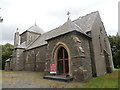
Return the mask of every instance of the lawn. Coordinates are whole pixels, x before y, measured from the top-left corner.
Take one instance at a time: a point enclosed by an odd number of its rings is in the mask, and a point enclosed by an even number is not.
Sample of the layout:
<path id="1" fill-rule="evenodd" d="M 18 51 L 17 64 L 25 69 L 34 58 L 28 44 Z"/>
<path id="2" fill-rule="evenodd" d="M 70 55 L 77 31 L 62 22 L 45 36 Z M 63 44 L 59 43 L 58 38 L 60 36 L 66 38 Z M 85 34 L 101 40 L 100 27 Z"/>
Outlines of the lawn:
<path id="1" fill-rule="evenodd" d="M 107 74 L 102 76 L 96 77 L 91 78 L 91 79 L 84 83 L 76 82 L 73 81 L 69 83 L 57 81 L 45 79 L 43 79 L 44 73 L 40 72 L 18 71 L 4 71 L 2 72 L 3 76 L 2 74 L 3 83 L 3 87 L 12 88 L 118 88 L 118 71 L 120 71 L 120 69 L 115 69 L 113 73 Z M 119 77 L 120 79 L 120 76 Z"/>
<path id="2" fill-rule="evenodd" d="M 118 75 L 118 72 L 120 72 L 120 69 L 115 69 L 113 73 L 107 74 L 102 76 L 91 78 L 88 82 L 81 86 L 77 86 L 76 88 L 118 88 L 118 77 L 120 82 L 120 75 Z M 119 87 L 120 89 L 120 84 Z"/>

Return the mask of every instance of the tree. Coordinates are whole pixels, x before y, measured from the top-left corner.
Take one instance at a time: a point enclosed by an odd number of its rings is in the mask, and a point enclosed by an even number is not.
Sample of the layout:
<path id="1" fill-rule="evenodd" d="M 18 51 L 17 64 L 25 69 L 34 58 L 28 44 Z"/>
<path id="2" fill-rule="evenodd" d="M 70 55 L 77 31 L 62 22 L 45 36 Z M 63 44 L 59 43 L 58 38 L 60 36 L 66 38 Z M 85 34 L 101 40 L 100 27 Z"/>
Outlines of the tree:
<path id="1" fill-rule="evenodd" d="M 12 55 L 13 47 L 14 46 L 8 43 L 4 44 L 6 45 L 2 45 L 2 69 L 4 70 L 5 65 L 5 61 Z"/>
<path id="2" fill-rule="evenodd" d="M 120 36 L 109 36 L 109 39 L 111 46 L 113 58 L 114 67 L 116 68 L 120 68 Z"/>

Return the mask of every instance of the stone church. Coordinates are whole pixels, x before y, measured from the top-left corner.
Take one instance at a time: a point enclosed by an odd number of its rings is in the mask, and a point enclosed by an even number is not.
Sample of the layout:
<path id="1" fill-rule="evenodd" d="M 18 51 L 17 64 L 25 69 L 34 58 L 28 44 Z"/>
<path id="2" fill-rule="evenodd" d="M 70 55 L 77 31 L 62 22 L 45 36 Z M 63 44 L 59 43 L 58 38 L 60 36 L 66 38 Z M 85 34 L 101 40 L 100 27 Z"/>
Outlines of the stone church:
<path id="1" fill-rule="evenodd" d="M 86 80 L 94 76 L 98 76 L 103 75 L 107 73 L 111 73 L 112 72 L 114 68 L 112 58 L 111 50 L 110 45 L 105 28 L 101 19 L 98 11 L 94 11 L 96 12 L 91 12 L 91 13 L 84 16 L 82 16 L 77 19 L 73 21 L 72 22 L 68 16 L 68 18 L 64 24 L 50 31 L 46 32 L 45 32 L 35 24 L 31 27 L 22 33 L 20 35 L 18 29 L 17 30 L 15 34 L 14 41 L 14 48 L 13 55 L 7 61 L 6 59 L 6 64 L 5 66 L 6 70 L 21 70 L 34 71 L 45 72 L 45 75 L 50 75 L 54 74 L 55 76 L 60 75 L 68 75 L 74 78 L 75 80 L 82 81 Z"/>

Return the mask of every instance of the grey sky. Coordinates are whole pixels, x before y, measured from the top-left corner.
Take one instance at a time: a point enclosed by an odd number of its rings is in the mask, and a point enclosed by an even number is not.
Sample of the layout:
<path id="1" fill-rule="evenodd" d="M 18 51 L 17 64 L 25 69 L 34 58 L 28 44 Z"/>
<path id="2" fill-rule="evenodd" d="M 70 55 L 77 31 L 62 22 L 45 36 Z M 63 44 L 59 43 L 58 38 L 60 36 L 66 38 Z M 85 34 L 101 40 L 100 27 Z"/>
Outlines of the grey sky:
<path id="1" fill-rule="evenodd" d="M 108 34 L 112 35 L 116 35 L 116 34 L 118 30 L 118 0 L 0 0 L 0 5 L 1 7 L 0 14 L 4 19 L 3 23 L 0 23 L 0 30 L 2 30 L 2 42 L 0 42 L 0 43 L 4 44 L 4 43 L 8 42 L 13 44 L 14 32 L 15 34 L 16 28 L 19 28 L 20 33 L 21 33 L 30 27 L 36 22 L 38 26 L 44 30 L 46 32 L 55 28 L 64 23 L 67 19 L 67 14 L 66 16 L 67 11 L 71 12 L 70 17 L 73 20 L 79 17 L 80 16 L 82 16 L 94 11 L 99 11 L 101 17 L 105 27 Z"/>
<path id="2" fill-rule="evenodd" d="M 118 7 L 118 16 L 119 14 L 118 20 L 118 24 L 120 24 L 120 2 L 119 0 Z M 118 34 L 120 37 L 120 25 L 118 25 Z"/>

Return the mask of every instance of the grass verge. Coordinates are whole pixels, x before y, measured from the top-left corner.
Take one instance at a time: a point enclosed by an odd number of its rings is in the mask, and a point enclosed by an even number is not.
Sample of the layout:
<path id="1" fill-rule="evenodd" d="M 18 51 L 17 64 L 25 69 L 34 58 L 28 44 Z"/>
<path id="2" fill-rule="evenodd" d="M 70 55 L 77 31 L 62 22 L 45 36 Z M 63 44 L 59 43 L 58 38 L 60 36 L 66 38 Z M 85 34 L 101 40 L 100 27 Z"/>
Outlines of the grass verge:
<path id="1" fill-rule="evenodd" d="M 120 82 L 120 75 L 119 77 L 118 72 L 120 72 L 120 69 L 115 69 L 113 73 L 107 74 L 102 76 L 91 78 L 88 82 L 81 86 L 77 86 L 76 88 L 118 88 L 118 77 Z M 120 89 L 120 84 L 119 87 Z"/>

